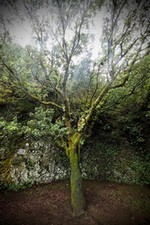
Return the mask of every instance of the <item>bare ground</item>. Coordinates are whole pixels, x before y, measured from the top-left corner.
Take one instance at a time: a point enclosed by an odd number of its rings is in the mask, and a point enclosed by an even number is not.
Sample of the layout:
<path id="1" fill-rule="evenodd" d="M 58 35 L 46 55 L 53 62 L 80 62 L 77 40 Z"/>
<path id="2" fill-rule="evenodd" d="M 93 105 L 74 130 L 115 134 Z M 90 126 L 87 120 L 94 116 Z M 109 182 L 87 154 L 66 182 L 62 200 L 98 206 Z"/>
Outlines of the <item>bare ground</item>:
<path id="1" fill-rule="evenodd" d="M 79 218 L 73 217 L 72 214 L 70 204 L 70 196 L 69 181 L 60 181 L 56 182 L 53 182 L 49 184 L 36 186 L 25 190 L 16 192 L 12 191 L 2 191 L 0 194 L 0 225 L 150 225 L 150 190 L 148 186 L 127 185 L 107 182 L 84 181 L 84 192 L 86 196 L 88 208 L 87 213 Z"/>

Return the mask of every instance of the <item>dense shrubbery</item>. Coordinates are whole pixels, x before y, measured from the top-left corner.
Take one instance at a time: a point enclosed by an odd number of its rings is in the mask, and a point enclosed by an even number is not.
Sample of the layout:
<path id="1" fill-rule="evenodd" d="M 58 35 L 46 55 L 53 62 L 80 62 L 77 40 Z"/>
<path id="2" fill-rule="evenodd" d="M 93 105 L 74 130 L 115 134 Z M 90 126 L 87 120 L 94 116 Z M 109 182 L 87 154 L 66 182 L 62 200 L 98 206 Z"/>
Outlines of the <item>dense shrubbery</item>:
<path id="1" fill-rule="evenodd" d="M 5 138 L 5 139 L 9 139 L 13 136 L 19 136 L 24 138 L 25 139 L 33 138 L 34 139 L 53 137 L 53 140 L 56 140 L 67 135 L 67 128 L 65 128 L 63 121 L 59 120 L 60 119 L 53 121 L 54 115 L 54 110 L 52 109 L 45 109 L 42 107 L 36 107 L 34 111 L 29 113 L 28 119 L 27 121 L 19 122 L 17 116 L 14 116 L 12 120 L 10 121 L 6 121 L 1 115 L 0 120 L 0 124 L 1 140 Z"/>
<path id="2" fill-rule="evenodd" d="M 95 118 L 96 122 L 95 129 L 97 130 L 99 126 L 101 132 L 105 139 L 107 138 L 108 141 L 122 142 L 126 141 L 141 151 L 145 148 L 145 154 L 148 154 L 149 144 L 149 137 L 150 115 L 150 83 L 149 79 L 150 63 L 150 56 L 146 56 L 139 64 L 135 65 L 132 71 L 132 75 L 126 84 L 123 88 L 119 88 L 116 90 L 112 90 L 107 97 L 107 98 L 103 107 L 100 111 L 97 111 Z M 143 80 L 147 80 L 144 84 Z"/>

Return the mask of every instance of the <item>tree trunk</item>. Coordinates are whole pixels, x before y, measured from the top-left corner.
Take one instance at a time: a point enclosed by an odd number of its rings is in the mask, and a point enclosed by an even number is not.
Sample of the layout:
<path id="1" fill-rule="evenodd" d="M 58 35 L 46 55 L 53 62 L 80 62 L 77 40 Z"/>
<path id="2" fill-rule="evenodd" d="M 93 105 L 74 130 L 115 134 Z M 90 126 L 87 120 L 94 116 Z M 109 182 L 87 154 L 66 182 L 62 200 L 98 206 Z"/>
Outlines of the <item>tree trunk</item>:
<path id="1" fill-rule="evenodd" d="M 81 173 L 79 167 L 78 156 L 75 150 L 74 149 L 70 151 L 70 157 L 71 174 L 70 180 L 71 190 L 71 203 L 73 211 L 73 215 L 78 216 L 85 212 L 86 208 L 86 203 L 85 198 L 83 193 L 82 184 L 82 180 Z"/>

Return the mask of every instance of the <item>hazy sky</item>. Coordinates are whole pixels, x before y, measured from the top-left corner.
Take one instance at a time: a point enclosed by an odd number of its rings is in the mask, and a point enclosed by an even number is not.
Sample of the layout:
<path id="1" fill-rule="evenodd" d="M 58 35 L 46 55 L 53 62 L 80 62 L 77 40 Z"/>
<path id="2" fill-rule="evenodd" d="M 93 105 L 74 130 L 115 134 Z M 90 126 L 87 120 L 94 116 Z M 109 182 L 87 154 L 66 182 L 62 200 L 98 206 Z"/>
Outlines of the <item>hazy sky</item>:
<path id="1" fill-rule="evenodd" d="M 27 19 L 23 20 L 25 21 L 21 21 L 18 19 L 16 19 L 15 15 L 11 12 L 10 12 L 8 8 L 5 4 L 5 0 L 3 1 L 0 0 L 0 14 L 4 16 L 6 20 L 10 22 L 10 23 L 8 26 L 10 34 L 13 38 L 13 41 L 23 46 L 23 47 L 29 44 L 34 44 L 34 42 L 32 32 L 31 25 Z M 95 56 L 96 57 L 101 46 L 100 45 L 100 38 L 102 30 L 103 11 L 99 12 L 98 12 L 93 19 L 93 21 L 90 25 L 88 30 L 85 31 L 91 33 L 89 34 L 94 34 L 94 38 L 91 43 L 90 46 L 92 48 L 93 56 Z M 21 0 L 19 4 L 19 7 L 22 8 L 21 4 Z M 21 13 L 21 10 L 18 12 Z"/>
<path id="2" fill-rule="evenodd" d="M 17 18 L 16 20 L 16 17 L 14 13 L 10 12 L 7 5 L 6 6 L 7 0 L 0 0 L 0 14 L 4 16 L 6 20 L 10 22 L 8 26 L 10 33 L 13 38 L 13 41 L 23 46 L 30 44 L 30 45 L 34 44 L 33 35 L 31 27 L 31 25 L 25 16 L 23 22 Z M 99 10 L 93 19 L 93 24 L 91 21 L 89 28 L 90 29 L 85 29 L 84 32 L 89 32 L 89 33 L 94 35 L 94 39 L 91 42 L 89 46 L 93 50 L 91 50 L 96 59 L 96 57 L 98 53 L 101 49 L 101 44 L 100 40 L 102 33 L 102 29 L 103 19 L 106 15 L 106 7 L 103 7 L 100 12 Z M 136 1 L 131 1 L 129 6 L 128 4 L 124 11 L 124 17 L 133 6 L 134 8 L 134 3 L 138 2 Z M 24 13 L 21 0 L 18 0 L 18 2 L 19 14 L 21 18 Z M 43 15 L 46 11 L 43 10 L 44 11 L 40 11 L 39 17 Z M 3 32 L 2 27 L 2 23 L 0 23 L 1 32 Z M 120 19 L 120 26 L 119 30 L 122 26 L 122 22 Z M 110 3 L 111 1 L 109 0 L 104 1 Z M 69 30 L 68 36 L 69 34 L 68 38 L 71 34 Z M 135 31 L 138 32 L 142 32 L 139 30 Z"/>

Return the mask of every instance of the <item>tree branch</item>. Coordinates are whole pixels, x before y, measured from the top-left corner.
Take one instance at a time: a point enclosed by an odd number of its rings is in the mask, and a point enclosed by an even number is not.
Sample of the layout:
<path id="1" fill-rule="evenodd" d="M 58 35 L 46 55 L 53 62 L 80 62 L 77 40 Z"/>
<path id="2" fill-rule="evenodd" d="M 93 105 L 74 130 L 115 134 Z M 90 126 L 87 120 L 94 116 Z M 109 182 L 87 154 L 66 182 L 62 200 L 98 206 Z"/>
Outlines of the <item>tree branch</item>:
<path id="1" fill-rule="evenodd" d="M 63 109 L 63 107 L 59 105 L 54 102 L 48 101 L 44 101 L 30 93 L 30 91 L 25 87 L 24 86 L 22 82 L 21 82 L 17 73 L 12 70 L 14 69 L 10 68 L 3 60 L 3 64 L 14 80 L 15 78 L 16 80 L 17 81 L 19 86 L 17 87 L 20 89 L 29 96 L 35 100 L 36 100 L 41 103 L 45 105 L 50 105 L 54 107 L 56 107 L 60 109 Z"/>

